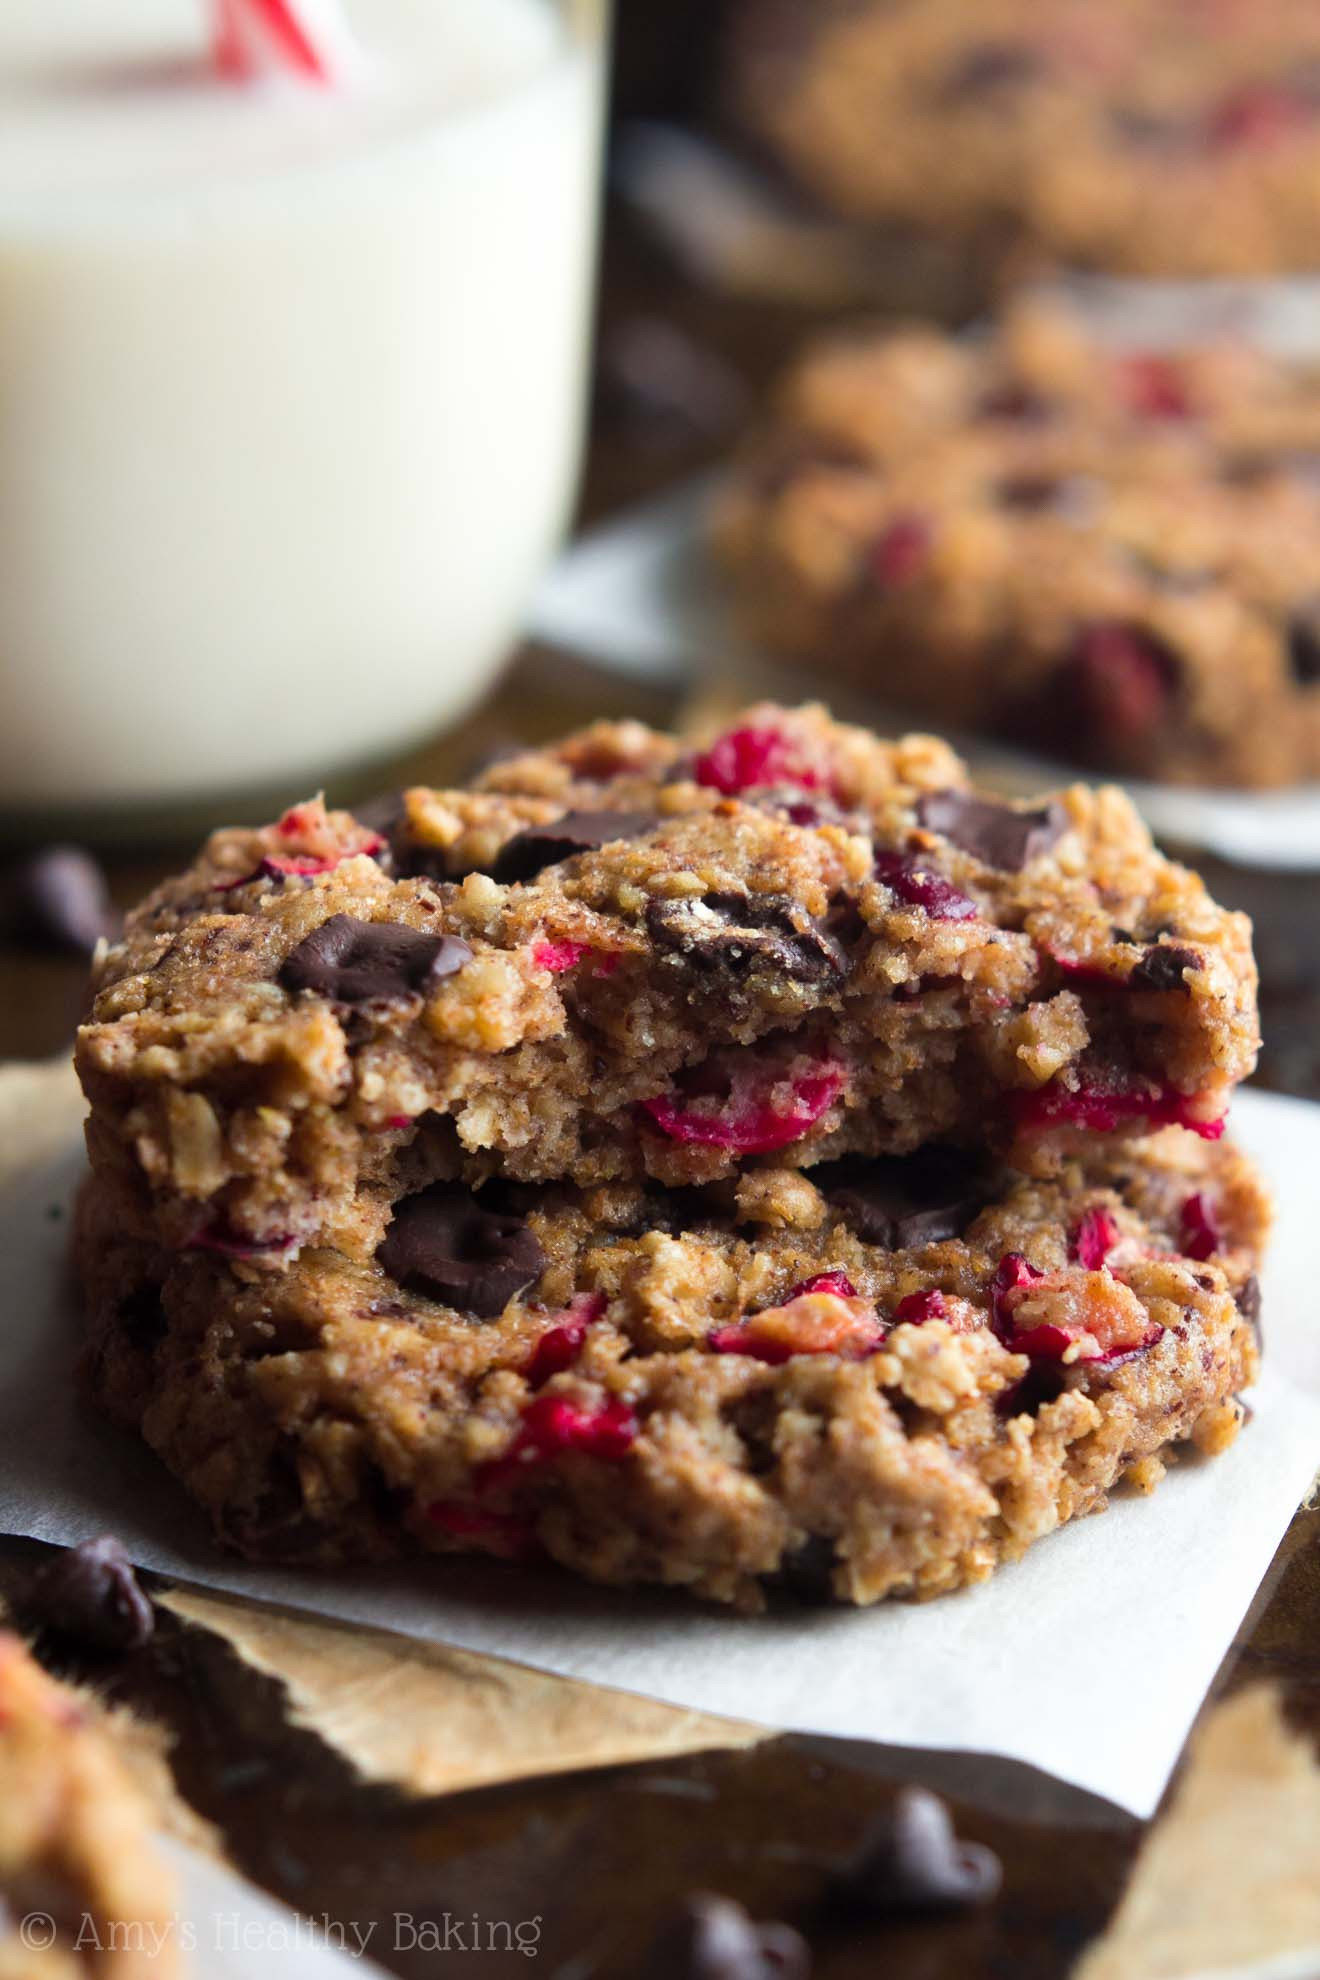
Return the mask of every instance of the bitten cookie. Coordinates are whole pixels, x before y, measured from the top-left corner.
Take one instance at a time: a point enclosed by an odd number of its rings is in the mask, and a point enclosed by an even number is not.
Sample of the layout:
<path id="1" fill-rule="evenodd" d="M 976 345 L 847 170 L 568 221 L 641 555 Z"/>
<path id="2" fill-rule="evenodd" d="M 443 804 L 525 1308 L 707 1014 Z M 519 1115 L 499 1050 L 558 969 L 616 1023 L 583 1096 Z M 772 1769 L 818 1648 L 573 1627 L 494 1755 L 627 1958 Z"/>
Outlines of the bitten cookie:
<path id="1" fill-rule="evenodd" d="M 880 698 L 1102 769 L 1174 782 L 1253 786 L 1285 785 L 1320 774 L 1320 385 L 1316 372 L 1225 343 L 1171 354 L 1120 353 L 1088 336 L 1068 314 L 1023 304 L 987 336 L 970 340 L 920 328 L 828 340 L 805 354 L 734 471 L 717 511 L 714 541 L 744 627 L 758 644 L 861 683 Z"/>
<path id="2" fill-rule="evenodd" d="M 1190 276 L 1283 273 L 1315 268 L 1320 225 L 1320 18 L 1306 0 L 1241 5 L 1229 0 L 942 0 L 933 4 L 894 4 L 894 0 L 740 0 L 730 54 L 729 93 L 741 122 L 818 197 L 849 214 L 988 252 L 1005 272 L 1042 257 L 1119 273 Z"/>
<path id="3" fill-rule="evenodd" d="M 285 1268 L 304 1245 L 323 1241 L 360 1260 L 374 1237 L 365 1204 L 440 1180 L 706 1183 L 776 1159 L 804 1166 L 849 1154 L 896 1154 L 938 1139 L 998 1151 L 1030 1171 L 1048 1171 L 1080 1139 L 1178 1124 L 1217 1138 L 1232 1086 L 1252 1069 L 1257 1046 L 1255 973 L 1246 918 L 1217 908 L 1195 875 L 1161 857 L 1121 793 L 1077 787 L 1035 804 L 1009 805 L 971 790 L 959 759 L 928 736 L 888 744 L 812 710 L 759 707 L 701 748 L 628 724 L 605 724 L 498 765 L 465 791 L 409 790 L 383 830 L 310 802 L 266 829 L 218 832 L 195 865 L 130 916 L 123 942 L 102 955 L 76 1058 L 91 1105 L 87 1139 L 98 1184 L 126 1231 L 147 1242 Z"/>
<path id="4" fill-rule="evenodd" d="M 127 1236 L 114 1192 L 93 1179 L 81 1203 L 76 1252 L 90 1313 L 89 1372 L 100 1402 L 141 1434 L 207 1511 L 222 1539 L 255 1558 L 334 1560 L 456 1550 L 558 1562 L 599 1582 L 663 1582 L 754 1610 L 778 1591 L 865 1604 L 889 1595 L 931 1595 L 977 1581 L 1067 1520 L 1100 1509 L 1116 1484 L 1152 1488 L 1176 1446 L 1221 1451 L 1242 1420 L 1236 1397 L 1256 1372 L 1259 1294 L 1253 1272 L 1269 1209 L 1245 1157 L 1175 1131 L 1067 1166 L 1056 1178 L 1028 1182 L 957 1151 L 823 1164 L 809 1173 L 766 1166 L 702 1189 L 435 1184 L 369 1205 L 367 1256 L 310 1246 L 279 1275 L 203 1252 L 168 1253 Z"/>

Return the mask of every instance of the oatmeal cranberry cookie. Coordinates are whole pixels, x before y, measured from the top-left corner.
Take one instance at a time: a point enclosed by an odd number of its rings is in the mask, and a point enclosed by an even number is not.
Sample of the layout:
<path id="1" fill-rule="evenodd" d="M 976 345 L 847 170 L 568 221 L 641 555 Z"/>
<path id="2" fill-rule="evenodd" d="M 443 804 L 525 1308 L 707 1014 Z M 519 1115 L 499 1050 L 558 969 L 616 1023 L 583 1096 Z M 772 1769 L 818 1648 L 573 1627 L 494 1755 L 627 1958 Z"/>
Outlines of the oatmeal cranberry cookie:
<path id="1" fill-rule="evenodd" d="M 94 1973 L 106 1980 L 172 1980 L 179 1972 L 172 1878 L 153 1850 L 149 1810 L 90 1704 L 46 1675 L 15 1635 L 0 1631 L 0 1980 L 74 1980 Z M 52 1943 L 25 1944 L 20 1923 L 31 1914 L 50 1923 Z"/>
<path id="2" fill-rule="evenodd" d="M 773 1586 L 798 1586 L 864 1604 L 890 1594 L 933 1594 L 979 1580 L 1066 1520 L 1100 1508 L 1115 1484 L 1154 1485 L 1174 1444 L 1220 1451 L 1242 1420 L 1236 1397 L 1257 1369 L 1255 1265 L 1269 1210 L 1246 1158 L 1173 1131 L 1030 1182 L 956 1151 L 753 1171 L 702 1190 L 438 1183 L 371 1209 L 375 1252 L 361 1261 L 311 1247 L 281 1276 L 212 1255 L 162 1252 L 127 1237 L 112 1195 L 93 1181 L 81 1206 L 77 1251 L 90 1313 L 90 1375 L 100 1402 L 143 1434 L 232 1545 L 253 1556 L 334 1560 L 420 1550 L 550 1558 L 601 1582 L 662 1581 L 754 1609 Z"/>
<path id="3" fill-rule="evenodd" d="M 750 444 L 717 512 L 714 538 L 747 630 L 761 644 L 846 674 L 886 698 L 1110 770 L 1174 781 L 1279 786 L 1320 773 L 1320 377 L 1226 343 L 1170 355 L 1120 354 L 1088 337 L 1068 315 L 1026 304 L 1010 314 L 991 337 L 968 342 L 923 328 L 829 341 L 810 352 L 786 381 L 762 434 Z"/>
<path id="4" fill-rule="evenodd" d="M 758 707 L 702 750 L 632 725 L 604 725 L 499 765 L 466 791 L 410 790 L 388 835 L 312 803 L 265 830 L 219 832 L 194 867 L 131 915 L 124 940 L 101 958 L 90 1020 L 78 1037 L 93 1166 L 129 1230 L 144 1238 L 281 1265 L 317 1237 L 363 1257 L 362 1190 L 502 1175 L 592 1183 L 650 1175 L 670 1185 L 705 1182 L 778 1155 L 801 1166 L 851 1153 L 898 1153 L 937 1138 L 1010 1149 L 1019 1165 L 1046 1169 L 1077 1136 L 1179 1123 L 1217 1137 L 1232 1084 L 1252 1068 L 1258 1029 L 1249 923 L 1213 904 L 1196 876 L 1162 858 L 1121 793 L 1075 788 L 1039 805 L 1011 806 L 975 794 L 957 757 L 931 737 L 884 744 L 817 711 Z"/>
<path id="5" fill-rule="evenodd" d="M 731 94 L 742 122 L 815 194 L 848 214 L 992 250 L 1005 270 L 1033 257 L 1140 275 L 1258 274 L 1314 269 L 1320 235 L 1320 18 L 1305 0 L 1002 0 L 741 0 L 730 55 Z"/>

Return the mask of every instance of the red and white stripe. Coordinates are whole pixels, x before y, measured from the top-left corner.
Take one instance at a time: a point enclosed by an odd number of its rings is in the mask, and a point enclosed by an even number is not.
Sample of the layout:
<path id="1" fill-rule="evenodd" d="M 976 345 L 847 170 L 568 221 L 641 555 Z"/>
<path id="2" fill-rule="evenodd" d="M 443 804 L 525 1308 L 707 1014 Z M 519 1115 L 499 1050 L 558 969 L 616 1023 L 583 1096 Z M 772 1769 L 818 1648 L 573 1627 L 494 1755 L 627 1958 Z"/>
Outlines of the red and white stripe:
<path id="1" fill-rule="evenodd" d="M 338 82 L 351 59 L 352 44 L 336 0 L 212 0 L 212 59 L 219 74 L 239 80 L 278 77 L 326 85 Z"/>

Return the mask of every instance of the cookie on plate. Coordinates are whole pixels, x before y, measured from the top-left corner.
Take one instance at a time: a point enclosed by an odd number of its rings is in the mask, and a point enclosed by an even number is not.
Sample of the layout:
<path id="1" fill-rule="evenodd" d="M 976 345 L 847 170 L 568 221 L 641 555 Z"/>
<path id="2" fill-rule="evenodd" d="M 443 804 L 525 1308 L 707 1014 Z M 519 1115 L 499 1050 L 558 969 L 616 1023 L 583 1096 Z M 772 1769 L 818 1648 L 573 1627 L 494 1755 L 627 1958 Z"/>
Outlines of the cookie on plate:
<path id="1" fill-rule="evenodd" d="M 172 1980 L 181 1970 L 173 1880 L 152 1845 L 150 1812 L 95 1711 L 78 1694 L 48 1677 L 14 1634 L 0 1631 L 0 1980 L 72 1980 L 95 1974 L 106 1980 Z"/>
<path id="2" fill-rule="evenodd" d="M 1320 373 L 1224 343 L 1163 355 L 1114 351 L 1066 313 L 1025 303 L 985 337 L 957 338 L 926 328 L 829 338 L 805 354 L 735 469 L 714 517 L 715 545 L 744 628 L 759 645 L 846 677 L 884 700 L 1105 770 L 1174 782 L 1250 786 L 1290 785 L 1320 772 Z"/>
<path id="3" fill-rule="evenodd" d="M 740 0 L 730 54 L 730 91 L 742 122 L 813 192 L 847 214 L 991 251 L 1003 270 L 1033 258 L 1140 275 L 1254 275 L 1315 269 L 1320 224 L 1320 20 L 1306 0 L 1240 5 L 1218 0 L 953 0 L 902 5 L 876 0 Z"/>
<path id="4" fill-rule="evenodd" d="M 1255 973 L 1246 918 L 1217 908 L 1197 876 L 1161 857 L 1123 795 L 1077 787 L 1035 804 L 1009 805 L 971 790 L 959 759 L 929 736 L 885 744 L 816 710 L 760 706 L 701 749 L 631 724 L 605 724 L 498 765 L 464 791 L 409 790 L 385 831 L 311 802 L 266 829 L 218 832 L 193 867 L 130 915 L 124 939 L 100 957 L 90 1018 L 77 1040 L 93 1168 L 125 1229 L 146 1240 L 285 1267 L 303 1245 L 323 1240 L 360 1259 L 373 1238 L 364 1204 L 445 1180 L 705 1183 L 774 1157 L 801 1166 L 850 1154 L 896 1154 L 939 1139 L 1001 1150 L 1026 1169 L 1047 1170 L 1080 1138 L 1178 1123 L 1217 1138 L 1232 1085 L 1251 1071 L 1257 1046 Z"/>
<path id="5" fill-rule="evenodd" d="M 831 1162 L 809 1172 L 766 1166 L 703 1188 L 436 1183 L 368 1206 L 369 1255 L 310 1246 L 279 1275 L 207 1252 L 170 1253 L 127 1235 L 114 1194 L 93 1179 L 81 1201 L 76 1254 L 89 1308 L 91 1381 L 102 1404 L 144 1436 L 232 1545 L 254 1558 L 327 1560 L 455 1550 L 557 1562 L 599 1582 L 662 1582 L 754 1610 L 776 1591 L 867 1604 L 888 1595 L 930 1595 L 978 1581 L 1065 1521 L 1102 1508 L 1116 1484 L 1151 1489 L 1177 1446 L 1222 1450 L 1242 1420 L 1237 1397 L 1256 1372 L 1259 1293 L 1253 1272 L 1270 1214 L 1258 1179 L 1238 1151 L 1171 1131 L 1032 1182 L 957 1150 Z"/>

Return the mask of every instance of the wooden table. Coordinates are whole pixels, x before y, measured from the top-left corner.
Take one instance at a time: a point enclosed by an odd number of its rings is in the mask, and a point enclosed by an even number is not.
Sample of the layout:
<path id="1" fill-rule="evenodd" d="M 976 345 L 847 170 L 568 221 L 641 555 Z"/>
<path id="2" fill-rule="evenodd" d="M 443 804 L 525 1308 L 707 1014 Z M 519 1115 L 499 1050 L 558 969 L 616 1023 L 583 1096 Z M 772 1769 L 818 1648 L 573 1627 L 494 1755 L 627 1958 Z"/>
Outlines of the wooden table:
<path id="1" fill-rule="evenodd" d="M 221 1641 L 164 1619 L 154 1645 L 119 1665 L 92 1673 L 114 1698 L 151 1711 L 173 1731 L 176 1776 L 183 1795 L 218 1826 L 237 1866 L 304 1913 L 377 1925 L 371 1952 L 400 1974 L 629 1976 L 658 1917 L 692 1887 L 718 1888 L 746 1902 L 758 1916 L 787 1916 L 809 1927 L 822 1980 L 935 1980 L 935 1976 L 1011 1975 L 1017 1980 L 1063 1974 L 1112 1912 L 1143 1834 L 1143 1824 L 1081 1808 L 1074 1828 L 958 1807 L 961 1831 L 993 1844 L 1005 1862 L 1005 1890 L 994 1907 L 962 1921 L 861 1927 L 831 1923 L 819 1911 L 824 1856 L 847 1849 L 892 1791 L 877 1775 L 782 1738 L 753 1750 L 564 1776 L 419 1803 L 358 1782 L 333 1752 L 285 1722 L 278 1685 L 243 1666 Z M 1320 1099 L 1320 922 L 1311 881 L 1250 877 L 1216 865 L 1207 876 L 1220 896 L 1257 912 L 1265 977 L 1266 1083 Z M 602 676 L 561 657 L 526 649 L 478 716 L 399 772 L 446 781 L 500 742 L 542 738 L 604 712 L 667 720 L 671 696 Z M 1320 1512 L 1299 1513 L 1217 1683 L 1218 1693 L 1265 1673 L 1282 1685 L 1290 1715 L 1320 1738 Z M 645 314 L 677 319 L 756 383 L 806 325 L 805 318 L 683 293 L 665 265 L 617 232 L 611 239 L 604 290 L 607 334 Z M 709 454 L 714 439 L 625 407 L 597 420 L 584 508 L 592 516 L 690 469 Z M 0 954 L 0 1055 L 35 1059 L 65 1049 L 79 1008 L 83 972 L 77 962 L 11 950 Z M 439 1918 L 445 1912 L 507 1921 L 542 1920 L 536 1962 L 514 1953 L 428 1952 L 390 1938 L 394 1913 Z M 177 847 L 116 858 L 111 872 L 117 897 L 127 903 L 179 858 Z M 42 1549 L 28 1542 L 0 1541 L 0 1591 L 17 1587 Z M 1079 1709 L 1122 1709 L 1118 1700 Z"/>

